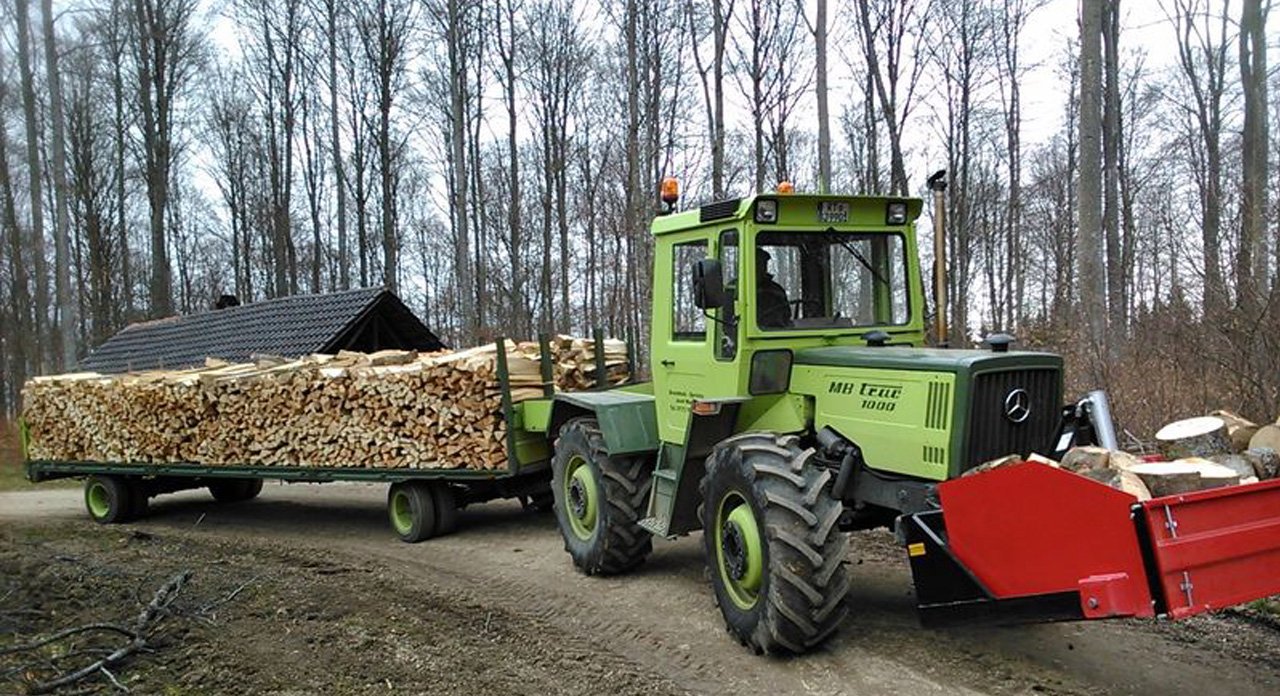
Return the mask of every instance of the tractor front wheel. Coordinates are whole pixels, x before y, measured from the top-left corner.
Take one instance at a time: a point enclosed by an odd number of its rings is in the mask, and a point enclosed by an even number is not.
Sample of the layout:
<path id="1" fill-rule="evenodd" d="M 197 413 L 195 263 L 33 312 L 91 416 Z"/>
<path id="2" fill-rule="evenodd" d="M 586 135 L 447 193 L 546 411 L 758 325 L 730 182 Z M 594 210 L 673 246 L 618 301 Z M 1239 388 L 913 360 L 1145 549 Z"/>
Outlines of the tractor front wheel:
<path id="1" fill-rule="evenodd" d="M 778 436 L 768 433 L 746 433 L 721 442 L 708 459 L 702 484 L 704 544 L 712 587 L 729 631 L 742 643 L 758 653 L 799 654 L 817 646 L 835 632 L 846 613 L 845 600 L 849 582 L 844 559 L 849 537 L 837 528 L 842 505 L 827 494 L 831 473 L 808 462 L 814 451 L 801 449 L 795 436 Z"/>
<path id="2" fill-rule="evenodd" d="M 592 418 L 577 418 L 568 422 L 561 430 L 555 445 L 552 487 L 557 521 L 565 543 L 576 567 L 586 575 L 613 574 L 625 572 L 639 565 L 652 550 L 651 535 L 638 524 L 647 503 L 651 482 L 651 467 L 645 457 L 608 455 L 597 421 Z"/>

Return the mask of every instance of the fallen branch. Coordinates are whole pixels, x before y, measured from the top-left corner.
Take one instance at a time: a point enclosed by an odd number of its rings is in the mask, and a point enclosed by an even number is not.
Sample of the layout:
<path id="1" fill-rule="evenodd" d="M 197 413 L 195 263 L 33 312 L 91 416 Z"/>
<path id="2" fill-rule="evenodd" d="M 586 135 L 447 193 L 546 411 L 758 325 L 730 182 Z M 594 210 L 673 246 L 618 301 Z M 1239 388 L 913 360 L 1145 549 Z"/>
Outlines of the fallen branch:
<path id="1" fill-rule="evenodd" d="M 82 633 L 93 631 L 107 631 L 119 633 L 127 637 L 133 638 L 137 635 L 128 629 L 114 624 L 96 623 L 67 629 L 54 634 L 46 638 L 30 643 L 8 647 L 0 651 L 0 655 L 7 655 L 34 650 L 45 646 L 51 643 Z"/>
<path id="2" fill-rule="evenodd" d="M 47 682 L 38 683 L 29 687 L 28 694 L 45 694 L 78 682 L 94 674 L 105 674 L 117 686 L 122 687 L 106 668 L 113 666 L 147 647 L 151 628 L 167 613 L 167 609 L 180 592 L 192 575 L 192 571 L 187 570 L 174 576 L 160 588 L 134 621 L 131 641 L 102 658 L 80 669 Z"/>

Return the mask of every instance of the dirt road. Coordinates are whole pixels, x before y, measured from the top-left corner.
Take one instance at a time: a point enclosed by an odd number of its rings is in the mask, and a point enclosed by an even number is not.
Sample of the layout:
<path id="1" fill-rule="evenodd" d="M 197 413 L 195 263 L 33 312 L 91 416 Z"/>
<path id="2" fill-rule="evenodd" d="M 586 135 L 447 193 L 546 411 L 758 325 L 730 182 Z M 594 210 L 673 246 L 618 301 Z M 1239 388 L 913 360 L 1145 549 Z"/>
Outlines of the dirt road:
<path id="1" fill-rule="evenodd" d="M 204 492 L 185 492 L 153 500 L 153 514 L 131 528 L 193 547 L 208 543 L 288 564 L 310 558 L 375 573 L 400 602 L 419 593 L 479 612 L 495 612 L 537 634 L 524 637 L 544 650 L 531 657 L 506 652 L 512 668 L 555 677 L 556 663 L 541 664 L 562 643 L 577 667 L 565 670 L 564 693 L 634 692 L 641 685 L 656 692 L 819 694 L 1041 693 L 1280 694 L 1280 629 L 1264 620 L 1239 613 L 1182 622 L 1133 621 L 938 630 L 922 630 L 915 619 L 907 566 L 887 533 L 856 534 L 850 555 L 855 581 L 850 598 L 853 610 L 839 636 L 817 654 L 786 660 L 755 657 L 732 641 L 725 632 L 704 578 L 700 536 L 655 544 L 655 552 L 641 569 L 626 578 L 586 578 L 573 571 L 551 516 L 528 514 L 513 503 L 495 503 L 466 509 L 457 535 L 410 546 L 394 540 L 384 520 L 384 487 L 358 484 L 268 485 L 260 499 L 246 504 L 218 506 Z M 59 526 L 97 533 L 82 511 L 79 491 L 51 489 L 0 494 L 0 529 L 19 530 Z M 361 586 L 361 574 L 340 573 L 317 581 L 353 597 L 388 590 Z M 497 683 L 494 692 L 542 692 L 536 681 Z M 612 674 L 622 675 L 629 689 L 612 689 Z"/>

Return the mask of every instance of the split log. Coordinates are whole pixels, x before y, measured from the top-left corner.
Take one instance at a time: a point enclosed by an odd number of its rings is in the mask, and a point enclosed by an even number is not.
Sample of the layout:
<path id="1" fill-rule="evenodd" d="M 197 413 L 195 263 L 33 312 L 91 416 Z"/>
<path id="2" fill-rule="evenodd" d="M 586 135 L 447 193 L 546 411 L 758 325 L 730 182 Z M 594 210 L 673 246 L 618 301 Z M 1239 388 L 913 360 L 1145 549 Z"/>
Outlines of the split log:
<path id="1" fill-rule="evenodd" d="M 978 474 L 1004 467 L 1024 461 L 1023 456 L 1016 454 L 1009 454 L 983 463 L 968 470 L 961 476 L 966 476 Z"/>
<path id="2" fill-rule="evenodd" d="M 1260 480 L 1252 460 L 1242 454 L 1229 454 L 1227 455 L 1216 455 L 1210 459 L 1214 463 L 1234 471 L 1238 477 L 1240 483 L 1252 483 Z"/>
<path id="3" fill-rule="evenodd" d="M 1259 429 L 1259 425 L 1232 412 L 1223 410 L 1217 410 L 1210 415 L 1223 420 L 1227 427 L 1228 433 L 1232 448 L 1232 452 L 1239 453 L 1249 448 L 1250 440 Z"/>
<path id="4" fill-rule="evenodd" d="M 1108 467 L 1114 469 L 1124 471 L 1130 471 L 1135 467 L 1144 462 L 1136 456 L 1130 453 L 1122 451 L 1111 451 L 1108 460 Z"/>
<path id="5" fill-rule="evenodd" d="M 1045 456 L 1033 452 L 1025 459 L 1028 461 L 1042 464 L 1058 468 L 1062 465 L 1057 461 Z"/>
<path id="6" fill-rule="evenodd" d="M 1078 473 L 1090 470 L 1107 468 L 1110 456 L 1110 451 L 1102 447 L 1088 446 L 1074 447 L 1064 455 L 1061 461 L 1061 468 Z"/>
<path id="7" fill-rule="evenodd" d="M 1105 469 L 1093 469 L 1081 472 L 1079 474 L 1134 496 L 1139 501 L 1151 500 L 1152 494 L 1140 477 L 1130 471 L 1112 468 Z"/>
<path id="8" fill-rule="evenodd" d="M 1157 432 L 1155 437 L 1164 456 L 1170 460 L 1192 457 L 1206 458 L 1213 455 L 1231 453 L 1231 441 L 1228 435 L 1226 423 L 1220 418 L 1212 416 L 1205 416 L 1177 421 L 1166 425 Z"/>
<path id="9" fill-rule="evenodd" d="M 1200 467 L 1193 463 L 1182 461 L 1146 463 L 1134 467 L 1130 470 L 1140 478 L 1153 496 L 1158 497 L 1183 493 L 1199 490 L 1201 485 Z"/>
<path id="10" fill-rule="evenodd" d="M 1174 495 L 1200 490 L 1236 485 L 1241 482 L 1241 475 L 1233 469 L 1202 458 L 1186 458 L 1170 462 L 1146 463 L 1133 468 L 1132 472 L 1139 476 L 1154 496 Z"/>
<path id="11" fill-rule="evenodd" d="M 31 379 L 24 387 L 24 417 L 29 428 L 32 459 L 126 463 L 381 468 L 499 468 L 506 465 L 506 432 L 497 366 L 498 346 L 491 344 L 470 349 L 421 355 L 412 351 L 388 350 L 370 354 L 347 352 L 290 359 L 265 355 L 252 362 L 232 364 L 212 359 L 196 369 L 116 375 L 85 373 Z M 564 391 L 594 385 L 594 342 L 566 337 L 552 346 L 552 358 L 559 367 L 553 387 Z M 545 389 L 538 360 L 509 340 L 504 346 L 513 402 L 542 397 Z M 610 383 L 629 379 L 625 360 L 605 371 Z M 606 358 L 616 359 L 620 342 L 605 342 Z M 591 368 L 582 365 L 590 354 Z"/>
<path id="12" fill-rule="evenodd" d="M 1280 477 L 1280 453 L 1273 449 L 1267 448 L 1250 448 L 1241 454 L 1252 464 L 1256 476 L 1261 480 L 1267 480 Z"/>
<path id="13" fill-rule="evenodd" d="M 1268 425 L 1260 428 L 1249 441 L 1248 449 L 1266 448 L 1280 453 L 1280 425 Z"/>

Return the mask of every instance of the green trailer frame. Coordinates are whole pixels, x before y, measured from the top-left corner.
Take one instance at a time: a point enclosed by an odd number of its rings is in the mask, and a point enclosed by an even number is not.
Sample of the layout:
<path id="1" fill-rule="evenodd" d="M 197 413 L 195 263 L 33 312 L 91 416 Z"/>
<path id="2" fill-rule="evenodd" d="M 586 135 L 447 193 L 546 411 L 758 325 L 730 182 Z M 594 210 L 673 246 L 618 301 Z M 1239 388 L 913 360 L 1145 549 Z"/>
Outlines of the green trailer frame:
<path id="1" fill-rule="evenodd" d="M 148 463 L 33 460 L 27 458 L 29 434 L 20 420 L 20 436 L 27 478 L 33 482 L 70 478 L 86 478 L 86 507 L 93 520 L 104 523 L 131 521 L 146 513 L 149 498 L 165 493 L 208 487 L 218 501 L 235 502 L 256 496 L 264 479 L 300 483 L 351 482 L 389 483 L 388 510 L 392 527 L 403 540 L 414 542 L 453 531 L 458 507 L 503 498 L 518 498 L 528 507 L 543 510 L 551 507 L 551 444 L 548 433 L 556 391 L 548 335 L 540 333 L 542 398 L 513 403 L 504 337 L 495 341 L 502 414 L 506 424 L 507 467 L 495 470 L 428 468 L 289 467 L 241 465 L 216 466 L 194 463 Z M 603 330 L 594 329 L 597 388 L 607 387 Z M 634 355 L 628 342 L 628 363 L 634 368 Z"/>

